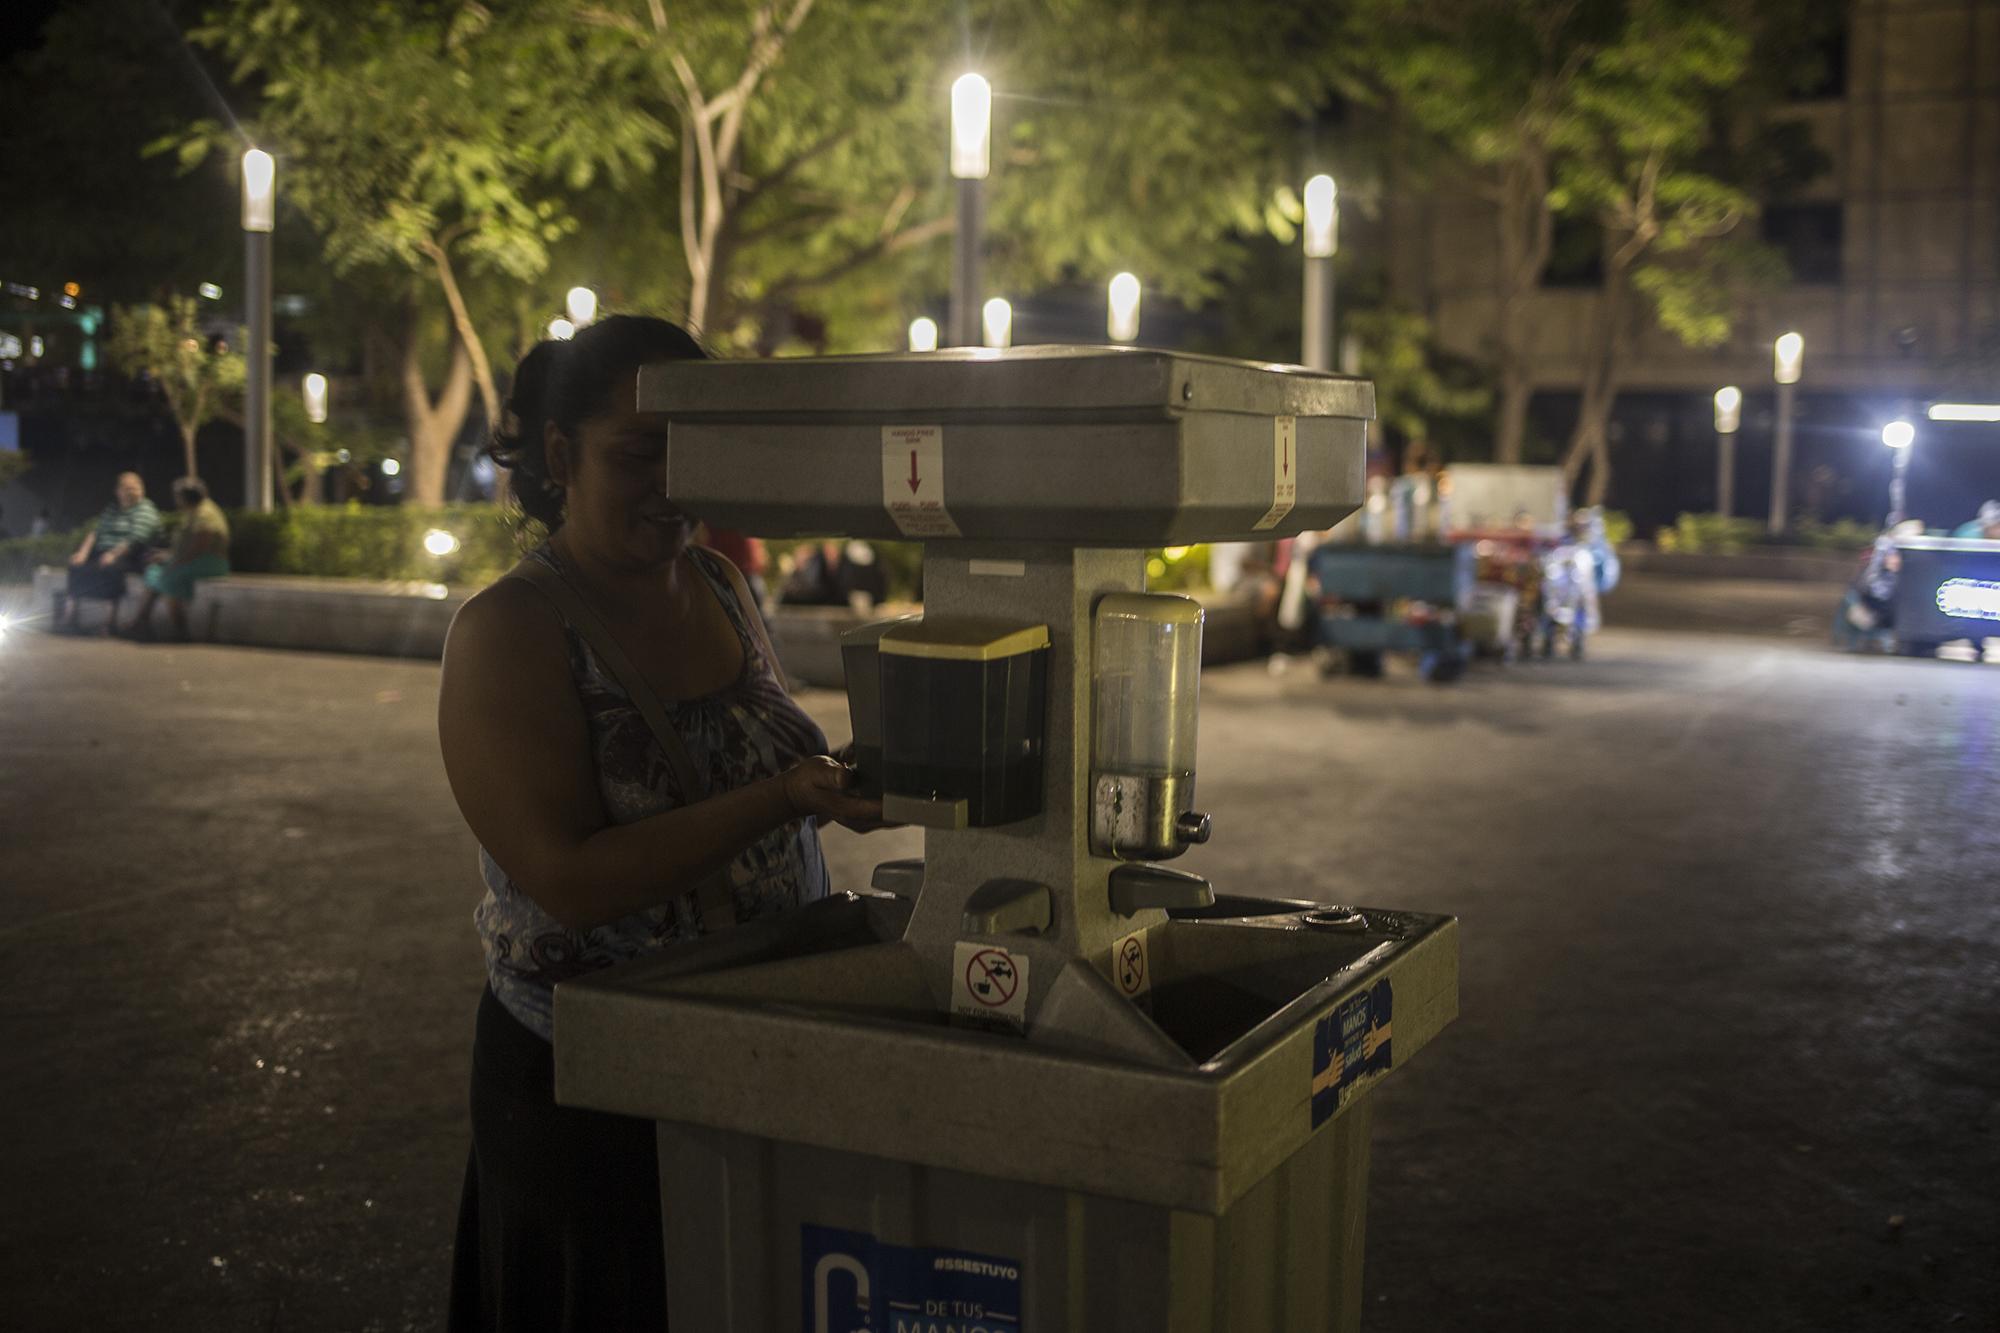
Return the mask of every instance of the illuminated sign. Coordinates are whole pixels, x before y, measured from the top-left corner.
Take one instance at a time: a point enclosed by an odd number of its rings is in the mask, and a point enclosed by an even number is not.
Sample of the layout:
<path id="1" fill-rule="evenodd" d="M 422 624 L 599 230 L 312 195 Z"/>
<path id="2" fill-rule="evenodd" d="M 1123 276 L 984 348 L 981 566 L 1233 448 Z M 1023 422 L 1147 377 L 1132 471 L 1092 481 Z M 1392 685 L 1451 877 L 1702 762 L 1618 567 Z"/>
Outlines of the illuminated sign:
<path id="1" fill-rule="evenodd" d="M 1958 578 L 1943 581 L 1937 589 L 1935 597 L 1936 605 L 1945 615 L 1956 618 L 2000 621 L 2000 582 Z"/>

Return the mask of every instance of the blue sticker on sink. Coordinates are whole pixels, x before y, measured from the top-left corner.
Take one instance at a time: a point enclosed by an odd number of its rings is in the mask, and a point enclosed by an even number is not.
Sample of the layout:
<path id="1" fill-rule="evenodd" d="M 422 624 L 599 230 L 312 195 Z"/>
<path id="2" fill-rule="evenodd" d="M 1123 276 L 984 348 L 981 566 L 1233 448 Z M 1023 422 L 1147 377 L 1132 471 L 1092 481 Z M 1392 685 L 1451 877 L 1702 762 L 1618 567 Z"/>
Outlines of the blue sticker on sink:
<path id="1" fill-rule="evenodd" d="M 801 1230 L 804 1333 L 1022 1333 L 1021 1267 L 1016 1260 L 944 1248 L 896 1245 L 880 1241 L 871 1234 L 806 1224 Z"/>
<path id="2" fill-rule="evenodd" d="M 1331 1117 L 1346 1103 L 1363 1078 L 1386 1072 L 1392 1064 L 1391 1045 L 1393 994 L 1390 981 L 1385 978 L 1366 991 L 1352 996 L 1320 1019 L 1315 1029 L 1311 1106 L 1312 1124 L 1315 1129 Z"/>

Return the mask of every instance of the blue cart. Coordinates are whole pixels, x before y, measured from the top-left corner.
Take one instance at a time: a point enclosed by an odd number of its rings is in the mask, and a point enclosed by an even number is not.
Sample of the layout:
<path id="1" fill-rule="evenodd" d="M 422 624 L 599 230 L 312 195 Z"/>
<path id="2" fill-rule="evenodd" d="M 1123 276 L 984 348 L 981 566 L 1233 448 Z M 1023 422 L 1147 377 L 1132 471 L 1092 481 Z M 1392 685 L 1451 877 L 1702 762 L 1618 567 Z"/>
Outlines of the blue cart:
<path id="1" fill-rule="evenodd" d="M 1907 656 L 1935 656 L 1941 643 L 1969 639 L 1977 647 L 1985 638 L 2000 638 L 2000 542 L 1978 539 L 1921 536 L 1896 539 L 1893 547 L 1901 562 L 1892 599 L 1895 651 Z"/>
<path id="2" fill-rule="evenodd" d="M 1317 643 L 1341 655 L 1351 675 L 1380 676 L 1385 653 L 1414 654 L 1422 678 L 1441 684 L 1458 678 L 1471 654 L 1471 646 L 1461 630 L 1461 617 L 1471 603 L 1475 577 L 1475 556 L 1471 545 L 1424 544 L 1367 546 L 1320 545 L 1308 556 L 1308 569 L 1317 588 L 1315 636 Z"/>

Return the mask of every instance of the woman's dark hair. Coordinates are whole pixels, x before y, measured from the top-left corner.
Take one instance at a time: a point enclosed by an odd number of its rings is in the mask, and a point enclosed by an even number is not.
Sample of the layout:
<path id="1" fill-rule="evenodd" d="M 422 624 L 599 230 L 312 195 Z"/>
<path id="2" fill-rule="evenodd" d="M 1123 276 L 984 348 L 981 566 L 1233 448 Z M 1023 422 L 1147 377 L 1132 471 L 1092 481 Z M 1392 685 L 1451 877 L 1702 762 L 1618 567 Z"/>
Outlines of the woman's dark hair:
<path id="1" fill-rule="evenodd" d="M 174 481 L 173 490 L 177 503 L 183 506 L 199 504 L 209 498 L 209 492 L 204 482 L 198 477 L 186 477 Z"/>
<path id="2" fill-rule="evenodd" d="M 664 319 L 618 314 L 597 321 L 568 341 L 541 341 L 519 361 L 509 397 L 487 451 L 495 463 L 510 471 L 510 489 L 523 512 L 553 533 L 564 521 L 564 497 L 549 475 L 545 449 L 545 426 L 551 422 L 573 441 L 580 423 L 608 409 L 614 384 L 641 365 L 668 360 L 707 358 L 709 354 L 687 330 Z"/>

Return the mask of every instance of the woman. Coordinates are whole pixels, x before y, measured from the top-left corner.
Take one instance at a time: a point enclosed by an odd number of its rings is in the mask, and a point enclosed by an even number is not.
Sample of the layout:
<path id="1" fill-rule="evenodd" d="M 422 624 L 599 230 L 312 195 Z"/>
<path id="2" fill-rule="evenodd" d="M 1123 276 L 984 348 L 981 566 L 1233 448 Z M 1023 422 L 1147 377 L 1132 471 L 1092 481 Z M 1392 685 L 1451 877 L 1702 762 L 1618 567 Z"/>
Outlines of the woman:
<path id="1" fill-rule="evenodd" d="M 223 511 L 213 502 L 203 481 L 189 476 L 176 481 L 173 491 L 183 520 L 171 549 L 151 553 L 144 575 L 145 595 L 127 631 L 132 637 L 152 638 L 152 612 L 158 597 L 166 596 L 175 638 L 184 642 L 190 638 L 187 609 L 199 581 L 228 574 L 229 527 Z"/>
<path id="2" fill-rule="evenodd" d="M 687 332 L 661 320 L 612 316 L 565 343 L 542 343 L 523 359 L 492 455 L 507 470 L 521 507 L 552 534 L 513 572 L 466 603 L 447 637 L 439 713 L 442 750 L 454 797 L 479 844 L 487 893 L 474 915 L 490 979 L 477 1016 L 472 1085 L 473 1144 L 455 1247 L 453 1329 L 615 1329 L 664 1327 L 663 1257 L 653 1128 L 646 1122 L 553 1104 L 552 990 L 555 983 L 723 926 L 796 907 L 827 889 L 815 820 L 877 821 L 881 807 L 846 793 L 851 771 L 828 755 L 821 730 L 787 697 L 740 575 L 719 556 L 690 544 L 694 521 L 665 494 L 665 428 L 636 414 L 636 369 L 646 363 L 705 355 Z"/>

